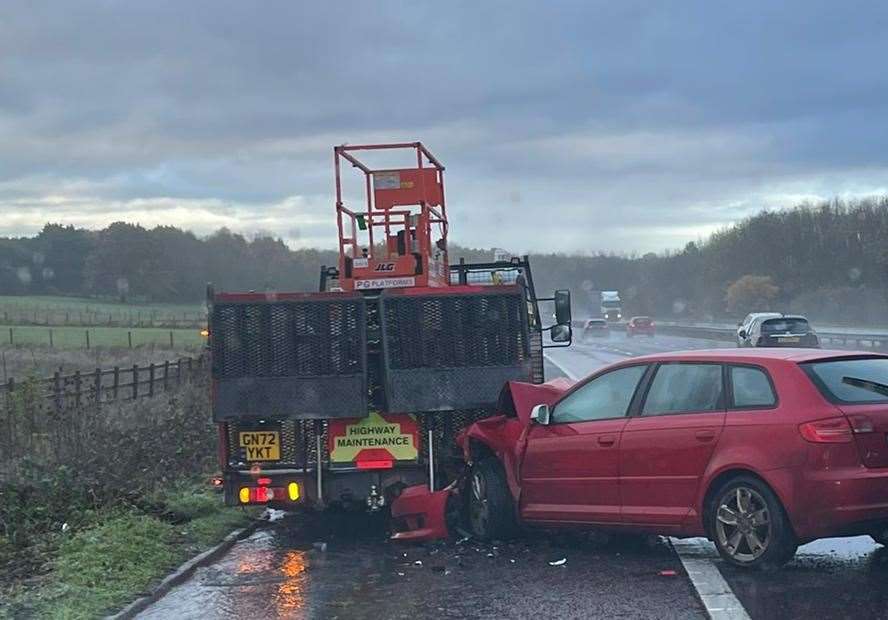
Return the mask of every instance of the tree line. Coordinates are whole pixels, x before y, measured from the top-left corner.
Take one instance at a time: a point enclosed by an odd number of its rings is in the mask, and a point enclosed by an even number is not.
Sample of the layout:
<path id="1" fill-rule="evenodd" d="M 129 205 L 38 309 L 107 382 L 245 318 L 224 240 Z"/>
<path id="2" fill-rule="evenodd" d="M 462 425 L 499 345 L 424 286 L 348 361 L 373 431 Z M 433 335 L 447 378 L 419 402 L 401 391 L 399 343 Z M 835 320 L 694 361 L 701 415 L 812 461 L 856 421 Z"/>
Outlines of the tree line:
<path id="1" fill-rule="evenodd" d="M 647 314 L 663 318 L 727 318 L 764 308 L 806 313 L 819 320 L 885 324 L 888 283 L 888 197 L 846 203 L 838 200 L 777 211 L 764 211 L 679 250 L 661 253 L 570 255 L 555 253 L 530 255 L 538 291 L 571 288 L 578 316 L 596 312 L 595 290 L 620 290 L 628 313 Z M 168 225 L 151 229 L 119 221 L 98 232 L 50 223 L 35 237 L 0 238 L 0 294 L 53 294 L 154 301 L 201 301 L 207 281 L 224 290 L 317 290 L 320 266 L 337 264 L 334 250 L 290 249 L 282 240 L 261 234 L 250 239 L 223 228 L 204 238 Z M 451 260 L 492 260 L 493 250 L 451 246 Z"/>

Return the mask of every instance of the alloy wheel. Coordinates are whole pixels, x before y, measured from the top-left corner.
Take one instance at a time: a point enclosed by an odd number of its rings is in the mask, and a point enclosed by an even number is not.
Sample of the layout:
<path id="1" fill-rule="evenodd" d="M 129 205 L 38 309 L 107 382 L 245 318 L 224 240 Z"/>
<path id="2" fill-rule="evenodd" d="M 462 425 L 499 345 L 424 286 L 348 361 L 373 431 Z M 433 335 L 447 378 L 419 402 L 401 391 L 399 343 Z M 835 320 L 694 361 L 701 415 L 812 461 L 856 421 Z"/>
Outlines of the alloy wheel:
<path id="1" fill-rule="evenodd" d="M 745 486 L 737 486 L 721 497 L 715 517 L 715 528 L 719 546 L 738 563 L 752 563 L 767 551 L 772 538 L 772 527 L 771 518 L 766 501 L 756 490 Z"/>

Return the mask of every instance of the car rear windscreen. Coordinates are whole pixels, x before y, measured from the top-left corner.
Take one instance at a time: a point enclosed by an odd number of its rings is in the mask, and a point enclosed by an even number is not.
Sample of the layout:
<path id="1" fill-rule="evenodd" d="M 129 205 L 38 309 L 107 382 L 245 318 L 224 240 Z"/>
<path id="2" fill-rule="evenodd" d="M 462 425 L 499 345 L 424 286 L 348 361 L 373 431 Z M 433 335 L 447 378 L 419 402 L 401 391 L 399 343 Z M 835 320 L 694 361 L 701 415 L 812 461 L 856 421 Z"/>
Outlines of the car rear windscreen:
<path id="1" fill-rule="evenodd" d="M 810 327 L 809 323 L 806 319 L 798 318 L 780 318 L 767 320 L 762 324 L 761 331 L 763 335 L 776 334 L 783 334 L 787 333 L 796 334 L 803 334 L 810 331 Z"/>
<path id="2" fill-rule="evenodd" d="M 843 359 L 806 363 L 802 365 L 819 389 L 829 400 L 850 403 L 888 402 L 888 358 L 858 358 L 856 359 Z"/>
<path id="3" fill-rule="evenodd" d="M 645 327 L 650 325 L 651 323 L 651 319 L 647 317 L 639 317 L 634 319 L 635 326 L 636 325 Z"/>

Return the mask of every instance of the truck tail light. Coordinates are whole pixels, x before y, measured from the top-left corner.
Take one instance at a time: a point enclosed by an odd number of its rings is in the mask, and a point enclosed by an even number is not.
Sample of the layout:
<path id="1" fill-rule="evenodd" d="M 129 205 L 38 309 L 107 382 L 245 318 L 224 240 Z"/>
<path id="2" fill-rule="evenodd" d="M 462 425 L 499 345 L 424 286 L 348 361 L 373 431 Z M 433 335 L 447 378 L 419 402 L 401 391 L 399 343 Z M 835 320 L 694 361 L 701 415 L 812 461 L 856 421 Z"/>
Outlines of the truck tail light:
<path id="1" fill-rule="evenodd" d="M 843 417 L 839 418 L 832 418 L 805 423 L 799 426 L 799 430 L 802 437 L 807 441 L 814 443 L 848 443 L 852 441 L 852 428 L 847 419 Z"/>
<path id="2" fill-rule="evenodd" d="M 393 467 L 393 460 L 362 460 L 364 461 L 359 461 L 355 464 L 359 470 L 376 469 L 389 469 Z"/>
<path id="3" fill-rule="evenodd" d="M 291 501 L 297 501 L 300 497 L 300 491 L 298 483 L 294 482 L 290 482 L 287 487 L 288 496 Z"/>

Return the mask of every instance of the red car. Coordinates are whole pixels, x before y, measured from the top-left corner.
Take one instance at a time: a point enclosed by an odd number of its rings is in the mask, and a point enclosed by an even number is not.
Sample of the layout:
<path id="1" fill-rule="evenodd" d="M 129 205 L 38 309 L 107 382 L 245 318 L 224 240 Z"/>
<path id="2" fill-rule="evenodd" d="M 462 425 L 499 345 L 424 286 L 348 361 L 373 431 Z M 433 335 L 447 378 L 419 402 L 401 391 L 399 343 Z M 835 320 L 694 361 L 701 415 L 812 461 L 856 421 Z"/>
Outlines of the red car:
<path id="1" fill-rule="evenodd" d="M 643 316 L 632 317 L 627 323 L 626 328 L 627 337 L 633 337 L 637 335 L 646 335 L 652 337 L 655 335 L 655 326 L 653 320 L 649 317 Z"/>
<path id="2" fill-rule="evenodd" d="M 668 353 L 628 359 L 607 367 L 572 385 L 563 379 L 540 385 L 511 382 L 504 388 L 500 403 L 502 415 L 474 423 L 458 438 L 470 467 L 465 500 L 472 529 L 481 538 L 504 538 L 520 525 L 593 526 L 639 533 L 710 537 L 726 561 L 742 567 L 779 566 L 790 559 L 800 544 L 822 537 L 868 534 L 881 544 L 888 544 L 888 355 L 795 349 L 744 349 Z"/>

